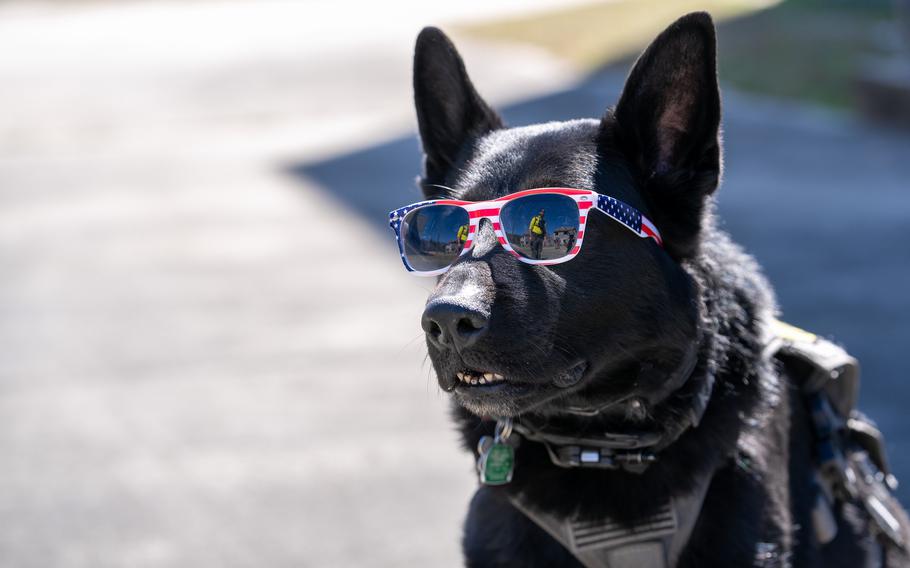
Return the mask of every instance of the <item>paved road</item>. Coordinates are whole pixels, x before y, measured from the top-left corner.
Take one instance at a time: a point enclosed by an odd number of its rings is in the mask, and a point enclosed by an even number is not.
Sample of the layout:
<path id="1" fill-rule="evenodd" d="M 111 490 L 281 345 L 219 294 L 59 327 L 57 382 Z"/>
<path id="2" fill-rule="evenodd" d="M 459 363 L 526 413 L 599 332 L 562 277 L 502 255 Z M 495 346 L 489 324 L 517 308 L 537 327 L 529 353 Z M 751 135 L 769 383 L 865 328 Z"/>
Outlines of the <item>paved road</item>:
<path id="1" fill-rule="evenodd" d="M 345 2 L 3 4 L 0 8 L 0 50 L 14 56 L 0 58 L 0 340 L 6 347 L 0 362 L 0 454 L 0 565 L 21 567 L 226 566 L 456 566 L 458 524 L 472 486 L 470 460 L 458 450 L 421 348 L 417 318 L 427 284 L 403 274 L 380 219 L 390 206 L 412 195 L 417 159 L 409 97 L 409 52 L 420 25 L 516 8 L 528 2 L 470 2 L 444 7 L 402 1 L 368 8 Z M 790 318 L 845 340 L 863 357 L 871 377 L 865 401 L 884 419 L 896 454 L 908 455 L 900 404 L 908 364 L 899 357 L 908 335 L 907 276 L 907 139 L 787 108 L 737 99 L 728 106 L 728 177 L 721 205 L 732 230 L 766 262 Z M 593 78 L 562 91 L 574 78 L 563 66 L 533 51 L 476 46 L 464 50 L 474 77 L 515 123 L 598 114 L 617 86 L 615 74 Z"/>

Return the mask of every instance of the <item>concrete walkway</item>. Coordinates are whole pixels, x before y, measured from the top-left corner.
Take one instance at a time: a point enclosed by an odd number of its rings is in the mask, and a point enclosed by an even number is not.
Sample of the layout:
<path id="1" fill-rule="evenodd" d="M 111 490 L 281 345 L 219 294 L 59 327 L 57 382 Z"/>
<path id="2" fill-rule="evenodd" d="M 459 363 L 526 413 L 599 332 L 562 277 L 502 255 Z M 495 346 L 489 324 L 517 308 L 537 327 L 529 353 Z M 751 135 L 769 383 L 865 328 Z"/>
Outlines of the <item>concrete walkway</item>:
<path id="1" fill-rule="evenodd" d="M 0 526 L 0 565 L 21 568 L 117 567 L 448 566 L 459 564 L 460 521 L 473 486 L 471 459 L 458 449 L 427 363 L 417 323 L 427 284 L 404 275 L 387 240 L 317 187 L 288 174 L 290 164 L 339 154 L 412 130 L 410 60 L 415 34 L 426 24 L 524 9 L 527 1 L 436 3 L 416 2 L 189 2 L 0 4 L 0 173 L 0 341 L 5 347 L 0 363 Z M 556 62 L 534 52 L 475 46 L 476 71 L 497 101 L 540 92 L 571 77 Z M 515 52 L 527 66 L 507 70 Z"/>

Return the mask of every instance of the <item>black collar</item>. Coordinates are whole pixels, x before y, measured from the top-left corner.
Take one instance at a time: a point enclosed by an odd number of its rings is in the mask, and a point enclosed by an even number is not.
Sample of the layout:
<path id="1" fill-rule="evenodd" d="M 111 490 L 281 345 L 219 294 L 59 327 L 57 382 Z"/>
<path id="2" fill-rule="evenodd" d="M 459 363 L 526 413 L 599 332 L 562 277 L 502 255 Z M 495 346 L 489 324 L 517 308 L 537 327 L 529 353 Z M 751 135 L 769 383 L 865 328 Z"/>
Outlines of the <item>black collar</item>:
<path id="1" fill-rule="evenodd" d="M 527 418 L 517 420 L 510 425 L 521 437 L 544 445 L 553 464 L 567 468 L 582 467 L 586 468 L 621 469 L 635 473 L 641 473 L 657 459 L 659 452 L 674 442 L 687 430 L 698 425 L 705 411 L 713 388 L 714 378 L 712 370 L 705 369 L 704 376 L 699 379 L 694 378 L 698 360 L 698 342 L 693 342 L 687 350 L 682 362 L 666 379 L 663 383 L 673 397 L 691 398 L 690 412 L 670 430 L 617 433 L 605 432 L 599 437 L 576 437 L 551 433 L 533 425 Z M 630 397 L 591 407 L 571 407 L 563 410 L 572 415 L 593 417 L 618 404 L 628 402 Z"/>

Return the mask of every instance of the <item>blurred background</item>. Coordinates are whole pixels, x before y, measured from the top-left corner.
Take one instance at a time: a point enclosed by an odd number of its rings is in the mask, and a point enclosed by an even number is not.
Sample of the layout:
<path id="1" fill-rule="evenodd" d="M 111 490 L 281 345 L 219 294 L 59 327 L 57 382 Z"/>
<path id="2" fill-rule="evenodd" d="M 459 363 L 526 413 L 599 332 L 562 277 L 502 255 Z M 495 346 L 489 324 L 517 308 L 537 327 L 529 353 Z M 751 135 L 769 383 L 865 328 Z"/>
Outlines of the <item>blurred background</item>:
<path id="1" fill-rule="evenodd" d="M 845 344 L 864 366 L 861 405 L 885 430 L 897 476 L 910 483 L 910 357 L 910 13 L 907 0 L 661 0 L 517 0 L 440 2 L 75 0 L 54 2 L 0 1 L 0 443 L 0 567 L 458 566 L 460 523 L 475 482 L 471 457 L 460 450 L 424 349 L 419 317 L 431 281 L 408 276 L 400 265 L 384 214 L 419 197 L 413 182 L 421 165 L 411 98 L 409 57 L 419 28 L 438 24 L 455 38 L 477 87 L 513 125 L 598 115 L 615 102 L 632 57 L 663 27 L 688 10 L 709 9 L 718 21 L 727 170 L 718 203 L 727 230 L 759 259 L 776 285 L 784 319 Z M 910 484 L 899 491 L 910 504 Z"/>

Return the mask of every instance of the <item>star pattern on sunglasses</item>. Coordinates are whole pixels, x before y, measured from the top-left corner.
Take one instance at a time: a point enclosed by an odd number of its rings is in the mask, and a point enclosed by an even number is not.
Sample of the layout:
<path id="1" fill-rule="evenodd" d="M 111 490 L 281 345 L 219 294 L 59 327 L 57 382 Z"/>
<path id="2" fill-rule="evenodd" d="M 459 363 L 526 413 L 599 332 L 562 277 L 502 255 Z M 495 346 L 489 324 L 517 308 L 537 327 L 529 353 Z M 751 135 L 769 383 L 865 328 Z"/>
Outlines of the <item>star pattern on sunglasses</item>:
<path id="1" fill-rule="evenodd" d="M 630 206 L 610 196 L 599 194 L 597 200 L 597 207 L 609 215 L 616 220 L 635 232 L 641 232 L 642 228 L 642 214 Z"/>
<path id="2" fill-rule="evenodd" d="M 425 205 L 434 203 L 433 199 L 428 201 L 423 201 L 399 208 L 389 213 L 389 222 L 391 228 L 397 231 L 400 227 L 402 221 L 409 212 Z"/>

